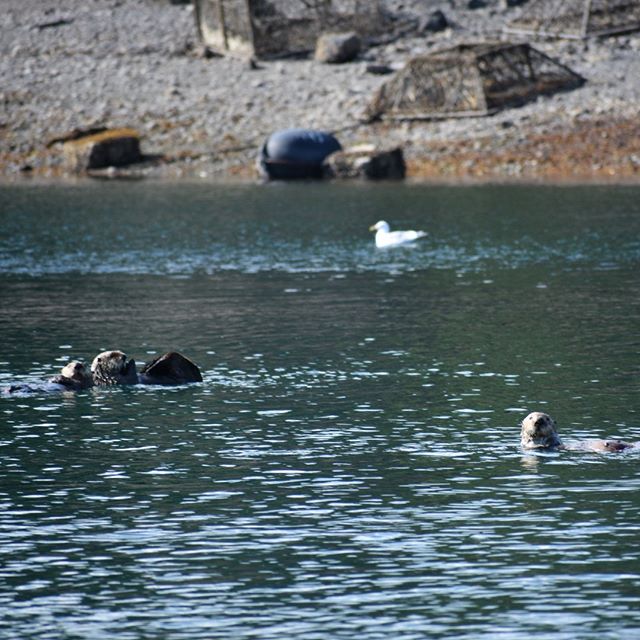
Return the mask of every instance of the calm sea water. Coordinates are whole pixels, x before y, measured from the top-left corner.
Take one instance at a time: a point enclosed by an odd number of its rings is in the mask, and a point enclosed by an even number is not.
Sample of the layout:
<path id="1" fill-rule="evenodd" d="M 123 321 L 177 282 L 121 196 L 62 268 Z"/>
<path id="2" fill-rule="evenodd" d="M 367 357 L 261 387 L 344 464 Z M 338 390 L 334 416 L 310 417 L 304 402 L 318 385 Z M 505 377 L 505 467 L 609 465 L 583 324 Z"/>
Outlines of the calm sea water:
<path id="1" fill-rule="evenodd" d="M 518 423 L 531 409 L 551 412 L 566 437 L 614 436 L 640 441 L 639 391 L 640 303 L 640 187 L 466 187 L 322 185 L 224 186 L 143 182 L 100 182 L 61 186 L 0 186 L 0 386 L 48 378 L 73 357 L 88 361 L 102 349 L 119 348 L 142 362 L 165 350 L 178 349 L 200 364 L 205 382 L 181 388 L 138 387 L 0 397 L 0 638 L 103 638 L 360 640 L 446 638 L 634 639 L 640 637 L 639 454 L 525 454 L 518 448 Z M 382 217 L 398 228 L 422 228 L 430 235 L 415 247 L 376 251 L 367 227 Z"/>

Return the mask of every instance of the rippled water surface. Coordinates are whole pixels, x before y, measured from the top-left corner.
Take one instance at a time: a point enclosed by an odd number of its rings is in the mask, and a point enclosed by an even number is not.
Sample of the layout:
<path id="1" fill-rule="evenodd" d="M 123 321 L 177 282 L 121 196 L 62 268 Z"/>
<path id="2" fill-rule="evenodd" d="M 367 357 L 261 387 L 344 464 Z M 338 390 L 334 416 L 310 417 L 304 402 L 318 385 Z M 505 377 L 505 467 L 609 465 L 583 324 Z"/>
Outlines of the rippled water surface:
<path id="1" fill-rule="evenodd" d="M 0 186 L 0 386 L 45 380 L 72 358 L 90 359 L 102 349 L 121 348 L 141 363 L 166 350 L 178 349 L 200 364 L 205 382 L 189 386 L 93 389 L 75 394 L 38 392 L 0 396 L 0 638 L 351 639 L 496 638 L 609 639 L 640 638 L 640 561 L 638 555 L 640 452 L 612 455 L 567 453 L 525 454 L 518 447 L 518 423 L 530 409 L 549 411 L 566 437 L 610 437 L 640 440 L 638 405 L 640 305 L 640 189 L 631 187 L 475 187 L 286 185 L 264 186 L 100 182 L 63 186 Z M 414 247 L 376 251 L 367 227 L 382 217 L 398 228 L 424 228 L 430 235 Z"/>

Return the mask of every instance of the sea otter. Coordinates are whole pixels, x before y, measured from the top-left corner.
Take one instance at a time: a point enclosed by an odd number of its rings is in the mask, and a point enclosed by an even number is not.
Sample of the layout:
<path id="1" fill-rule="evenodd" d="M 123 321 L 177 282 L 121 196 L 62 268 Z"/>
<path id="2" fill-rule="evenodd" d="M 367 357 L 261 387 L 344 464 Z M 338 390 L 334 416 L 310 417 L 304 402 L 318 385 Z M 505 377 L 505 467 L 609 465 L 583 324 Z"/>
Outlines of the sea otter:
<path id="1" fill-rule="evenodd" d="M 202 381 L 202 377 L 198 367 L 186 357 L 176 352 L 169 352 L 159 356 L 144 366 L 138 376 L 134 359 L 129 359 L 121 350 L 104 351 L 94 358 L 91 368 L 94 384 L 99 386 L 112 385 L 154 384 L 161 385 L 176 385 Z"/>
<path id="2" fill-rule="evenodd" d="M 93 359 L 91 366 L 91 372 L 94 384 L 98 386 L 123 385 L 138 384 L 138 378 L 134 359 L 127 359 L 126 354 L 118 350 L 103 351 Z"/>
<path id="3" fill-rule="evenodd" d="M 55 376 L 50 380 L 31 383 L 19 383 L 0 388 L 0 393 L 21 395 L 25 394 L 67 391 L 78 391 L 95 386 L 128 385 L 142 384 L 151 385 L 178 385 L 202 381 L 202 376 L 196 364 L 178 352 L 170 352 L 160 355 L 144 366 L 138 376 L 134 359 L 129 359 L 124 352 L 117 350 L 109 350 L 99 354 L 94 358 L 89 372 L 81 361 L 71 361 Z"/>
<path id="4" fill-rule="evenodd" d="M 521 445 L 523 449 L 555 449 L 575 451 L 618 452 L 631 448 L 637 447 L 640 443 L 630 443 L 618 440 L 591 440 L 563 443 L 558 435 L 555 422 L 548 414 L 541 412 L 532 412 L 524 418 L 521 424 Z"/>
<path id="5" fill-rule="evenodd" d="M 86 369 L 84 363 L 77 361 L 72 361 L 63 367 L 59 374 L 47 381 L 43 381 L 34 383 L 23 383 L 13 384 L 2 389 L 2 393 L 19 395 L 46 392 L 77 391 L 93 386 L 93 381 L 91 375 Z"/>
<path id="6" fill-rule="evenodd" d="M 67 389 L 76 391 L 88 388 L 93 386 L 93 380 L 91 374 L 86 369 L 85 364 L 79 361 L 71 361 L 62 369 L 60 374 L 52 378 L 51 382 L 55 384 L 59 384 Z"/>

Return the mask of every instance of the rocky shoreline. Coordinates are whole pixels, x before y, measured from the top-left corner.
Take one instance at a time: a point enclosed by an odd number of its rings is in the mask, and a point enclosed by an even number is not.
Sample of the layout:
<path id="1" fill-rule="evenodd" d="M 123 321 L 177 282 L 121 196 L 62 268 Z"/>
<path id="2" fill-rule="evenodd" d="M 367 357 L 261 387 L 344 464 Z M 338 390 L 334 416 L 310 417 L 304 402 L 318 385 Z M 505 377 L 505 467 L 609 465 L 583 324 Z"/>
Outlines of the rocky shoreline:
<path id="1" fill-rule="evenodd" d="M 635 182 L 640 178 L 640 32 L 583 41 L 548 40 L 531 44 L 586 78 L 582 88 L 545 97 L 486 117 L 424 121 L 363 123 L 362 116 L 367 103 L 386 78 L 370 71 L 380 67 L 401 68 L 409 57 L 462 42 L 487 41 L 501 36 L 503 26 L 520 10 L 498 0 L 483 2 L 473 11 L 467 2 L 418 0 L 386 3 L 388 12 L 396 19 L 394 36 L 364 49 L 356 61 L 337 65 L 321 64 L 309 58 L 256 61 L 202 55 L 191 5 L 160 0 L 92 0 L 83 4 L 70 0 L 5 0 L 0 25 L 0 179 L 9 180 L 26 177 L 65 178 L 71 175 L 63 162 L 60 138 L 72 130 L 106 127 L 135 129 L 140 135 L 145 161 L 105 175 L 256 180 L 255 158 L 267 135 L 279 128 L 306 127 L 333 132 L 344 146 L 363 144 L 403 148 L 410 178 L 436 180 L 596 180 Z M 445 14 L 451 27 L 435 33 L 408 28 L 402 37 L 402 25 L 416 25 L 437 8 Z"/>

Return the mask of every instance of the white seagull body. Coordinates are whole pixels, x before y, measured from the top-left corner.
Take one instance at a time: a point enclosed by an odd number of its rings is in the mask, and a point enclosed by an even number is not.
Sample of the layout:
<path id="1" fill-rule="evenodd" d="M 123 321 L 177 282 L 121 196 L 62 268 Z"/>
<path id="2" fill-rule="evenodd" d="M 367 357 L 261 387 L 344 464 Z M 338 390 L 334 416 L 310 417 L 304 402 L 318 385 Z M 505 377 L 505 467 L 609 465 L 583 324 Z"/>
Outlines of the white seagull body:
<path id="1" fill-rule="evenodd" d="M 424 231 L 409 230 L 397 231 L 391 231 L 389 224 L 382 220 L 371 226 L 369 230 L 376 232 L 375 239 L 376 247 L 380 248 L 396 246 L 412 242 L 427 235 Z"/>

